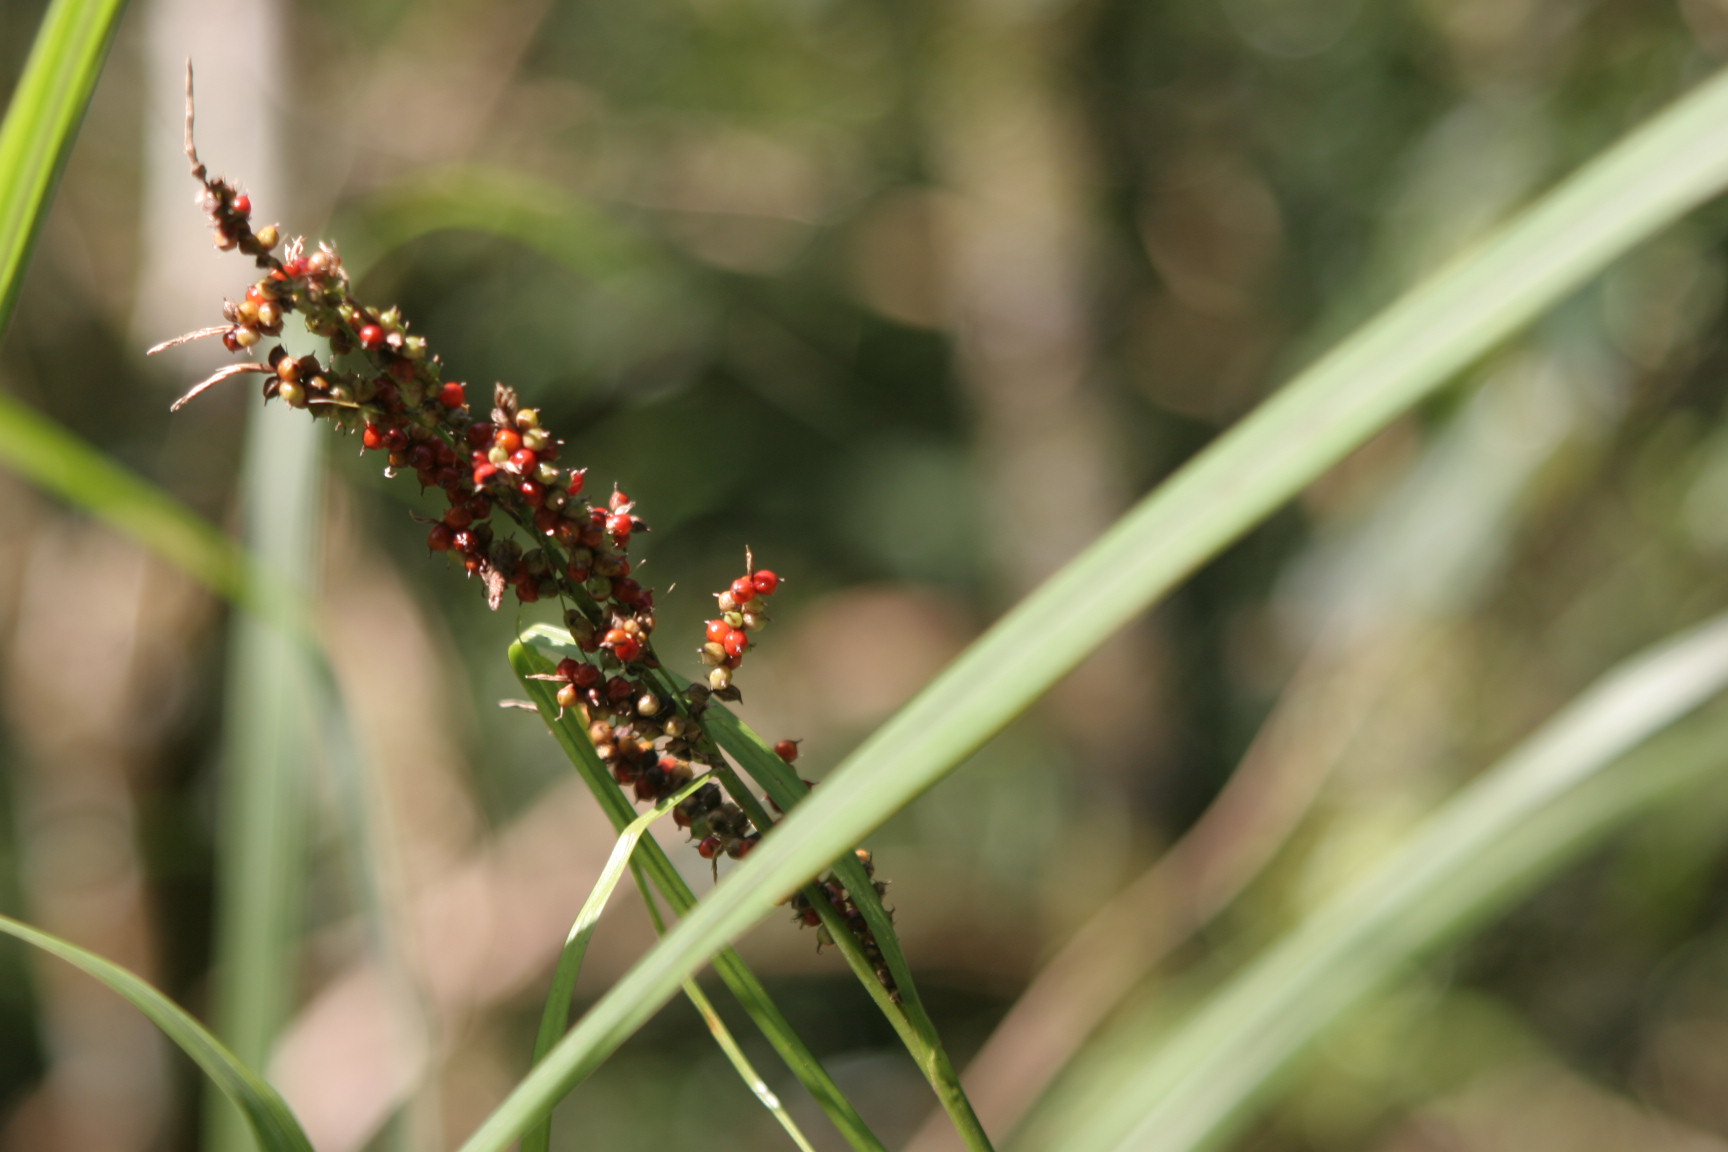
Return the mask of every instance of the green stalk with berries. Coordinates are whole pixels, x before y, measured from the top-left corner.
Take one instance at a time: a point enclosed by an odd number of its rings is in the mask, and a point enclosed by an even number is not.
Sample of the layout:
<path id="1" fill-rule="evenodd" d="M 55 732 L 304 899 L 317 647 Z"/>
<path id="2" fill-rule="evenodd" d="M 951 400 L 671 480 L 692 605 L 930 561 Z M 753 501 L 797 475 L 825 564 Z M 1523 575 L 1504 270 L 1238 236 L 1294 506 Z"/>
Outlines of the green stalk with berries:
<path id="1" fill-rule="evenodd" d="M 384 455 L 387 476 L 412 473 L 422 487 L 443 493 L 446 508 L 427 530 L 428 549 L 446 555 L 482 586 L 488 604 L 557 602 L 572 651 L 549 668 L 523 672 L 526 681 L 547 682 L 557 723 L 574 719 L 611 785 L 645 805 L 690 788 L 672 812 L 703 860 L 746 858 L 808 785 L 781 771 L 798 755 L 796 741 L 782 741 L 753 772 L 770 796 L 759 800 L 728 759 L 708 720 L 711 702 L 740 699 L 734 680 L 782 580 L 746 552 L 745 572 L 716 595 L 717 616 L 707 622 L 697 657 L 710 668 L 704 683 L 673 682 L 654 650 L 655 594 L 632 575 L 631 542 L 649 529 L 630 496 L 617 486 L 601 503 L 588 498 L 587 470 L 562 461 L 564 446 L 510 387 L 496 385 L 487 412 L 473 410 L 465 383 L 444 378 L 442 364 L 396 309 L 379 310 L 359 301 L 337 250 L 285 239 L 276 225 L 253 226 L 251 197 L 230 182 L 210 175 L 192 141 L 190 90 L 186 151 L 218 248 L 251 257 L 262 275 L 223 310 L 223 322 L 159 344 L 152 353 L 199 339 L 217 338 L 230 352 L 256 357 L 228 365 L 192 387 L 172 405 L 176 411 L 219 383 L 257 377 L 265 401 L 274 399 L 359 438 L 363 450 Z M 793 918 L 839 949 L 885 1011 L 973 1150 L 990 1147 L 914 989 L 892 929 L 868 853 L 859 852 L 795 896 Z M 804 1068 L 800 1075 L 857 1147 L 879 1146 L 829 1080 Z M 328 354 L 291 355 L 275 342 L 291 314 L 328 343 Z M 812 1060 L 800 1045 L 781 1039 L 795 1066 Z"/>

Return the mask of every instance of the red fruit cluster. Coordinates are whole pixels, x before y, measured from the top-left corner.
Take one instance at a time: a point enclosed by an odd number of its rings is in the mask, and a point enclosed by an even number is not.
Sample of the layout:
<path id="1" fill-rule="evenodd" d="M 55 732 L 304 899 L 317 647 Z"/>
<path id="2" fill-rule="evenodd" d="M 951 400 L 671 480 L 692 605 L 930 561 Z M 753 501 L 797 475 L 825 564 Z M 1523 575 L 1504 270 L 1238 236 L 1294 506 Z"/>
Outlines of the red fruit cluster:
<path id="1" fill-rule="evenodd" d="M 766 599 L 778 588 L 780 580 L 775 572 L 763 570 L 749 570 L 716 595 L 720 615 L 706 622 L 705 642 L 699 651 L 701 661 L 712 668 L 709 677 L 710 687 L 717 692 L 731 692 L 732 674 L 740 665 L 751 644 L 750 633 L 760 630 L 768 621 Z M 748 569 L 753 569 L 753 562 L 746 565 Z"/>
<path id="2" fill-rule="evenodd" d="M 747 556 L 746 572 L 718 595 L 719 616 L 710 622 L 701 658 L 712 667 L 708 684 L 672 691 L 653 650 L 654 593 L 634 579 L 627 548 L 647 528 L 630 497 L 616 487 L 602 506 L 585 498 L 586 470 L 560 464 L 563 443 L 542 427 L 539 411 L 521 406 L 514 391 L 498 384 L 486 419 L 472 417 L 465 384 L 442 379 L 442 365 L 394 308 L 380 311 L 355 300 L 342 260 L 327 244 L 309 253 L 298 239 L 274 256 L 281 239 L 275 226 L 252 230 L 250 199 L 225 181 L 209 177 L 191 144 L 189 107 L 187 152 L 220 248 L 249 254 L 265 274 L 224 310 L 224 323 L 158 346 L 217 335 L 231 352 L 244 352 L 279 334 L 289 312 L 329 343 L 330 356 L 291 356 L 278 344 L 260 361 L 229 365 L 190 390 L 176 408 L 214 384 L 248 372 L 264 376 L 263 393 L 359 436 L 363 451 L 385 453 L 388 476 L 411 470 L 423 488 L 442 492 L 445 510 L 428 528 L 428 548 L 450 556 L 481 581 L 494 609 L 510 589 L 523 604 L 556 598 L 580 657 L 567 658 L 541 679 L 557 683 L 557 704 L 580 715 L 600 759 L 640 803 L 653 803 L 710 770 L 727 788 L 711 781 L 679 805 L 674 814 L 706 859 L 741 858 L 760 842 L 770 820 L 733 774 L 703 722 L 710 698 L 738 699 L 730 678 L 767 618 L 766 603 L 781 581 Z M 829 894 L 874 960 L 881 954 L 837 880 L 828 879 Z M 797 743 L 783 740 L 776 750 L 788 763 L 797 756 Z"/>

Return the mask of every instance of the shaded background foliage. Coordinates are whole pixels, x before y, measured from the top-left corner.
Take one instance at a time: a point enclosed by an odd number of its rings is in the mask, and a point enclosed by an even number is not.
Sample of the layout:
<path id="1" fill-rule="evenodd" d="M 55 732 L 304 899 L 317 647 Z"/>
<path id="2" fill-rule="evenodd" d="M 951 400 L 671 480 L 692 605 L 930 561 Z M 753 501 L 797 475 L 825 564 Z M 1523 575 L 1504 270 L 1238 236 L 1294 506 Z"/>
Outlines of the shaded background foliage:
<path id="1" fill-rule="evenodd" d="M 397 301 L 460 378 L 508 381 L 541 406 L 597 481 L 622 480 L 653 522 L 646 579 L 663 587 L 662 637 L 691 636 L 746 542 L 788 579 L 775 624 L 742 681 L 755 727 L 800 737 L 816 777 L 997 613 L 1309 356 L 1728 55 L 1728 10 L 1714 0 L 1130 3 L 796 2 L 315 4 L 246 14 L 143 0 L 128 15 L 0 356 L 0 384 L 218 519 L 231 520 L 248 396 L 212 395 L 171 421 L 166 402 L 212 362 L 204 350 L 145 365 L 142 346 L 209 320 L 246 275 L 206 254 L 177 146 L 180 59 L 194 54 L 205 82 L 203 153 L 254 189 L 261 217 L 340 242 L 373 301 Z M 912 961 L 958 1056 L 971 1054 L 1063 941 L 1206 813 L 1234 772 L 1253 804 L 1219 809 L 1179 890 L 1128 912 L 1171 925 L 1175 954 L 1134 964 L 1138 924 L 1090 938 L 1127 954 L 1138 1021 L 1275 932 L 1618 657 L 1722 604 L 1728 443 L 1717 429 L 1724 350 L 1719 208 L 1645 247 L 1435 403 L 1387 431 L 1109 649 L 875 842 Z M 394 1107 L 429 1147 L 466 1132 L 523 1068 L 546 969 L 609 839 L 536 722 L 490 705 L 516 693 L 500 651 L 512 625 L 423 550 L 418 499 L 341 445 L 332 450 L 319 614 L 377 791 L 424 1034 L 392 1047 L 363 947 L 337 789 L 319 764 L 299 1005 L 277 1072 L 324 1148 L 363 1147 L 385 1118 L 341 1093 Z M 1692 1147 L 1728 1140 L 1721 798 L 1649 822 L 1332 1038 L 1246 1144 L 1276 1149 Z M 0 888 L 6 906 L 131 965 L 196 1007 L 206 991 L 226 611 L 122 542 L 2 477 Z M 0 951 L 0 1147 L 158 1149 L 191 1140 L 190 1082 L 146 1027 L 73 978 Z M 558 1137 L 615 1147 L 763 1147 L 777 1138 L 679 1004 L 565 1106 Z M 884 1137 L 911 1139 L 928 1098 L 838 961 L 778 924 L 745 949 Z M 595 944 L 585 995 L 643 947 L 647 925 L 621 910 Z M 41 6 L 0 2 L 0 66 L 15 77 Z M 1062 1047 L 1033 1029 L 1004 1058 L 1034 1067 Z"/>

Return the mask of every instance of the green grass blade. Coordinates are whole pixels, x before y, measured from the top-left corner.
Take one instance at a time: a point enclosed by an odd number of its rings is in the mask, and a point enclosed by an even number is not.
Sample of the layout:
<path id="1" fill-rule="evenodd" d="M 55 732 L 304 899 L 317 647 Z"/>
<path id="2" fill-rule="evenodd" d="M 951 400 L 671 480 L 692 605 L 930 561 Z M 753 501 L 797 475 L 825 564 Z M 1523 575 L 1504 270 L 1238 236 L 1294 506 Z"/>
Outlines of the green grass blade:
<path id="1" fill-rule="evenodd" d="M 704 777 L 693 781 L 653 809 L 638 817 L 623 829 L 591 892 L 580 910 L 560 954 L 534 1045 L 533 1062 L 538 1063 L 566 1029 L 571 1001 L 588 945 L 607 904 L 630 863 L 638 843 L 654 821 L 663 817 L 706 782 Z M 550 1143 L 550 1114 L 522 1140 L 522 1152 L 545 1152 Z"/>
<path id="2" fill-rule="evenodd" d="M 987 1149 L 992 1146 L 961 1084 L 960 1079 L 921 1000 L 892 922 L 866 871 L 856 857 L 843 853 L 832 866 L 866 919 L 901 994 L 900 1004 L 881 994 L 881 985 L 865 963 L 859 977 L 889 1018 L 969 1149 Z M 707 715 L 717 743 L 766 790 L 783 812 L 789 812 L 810 793 L 806 784 L 762 737 L 721 704 L 711 703 Z M 851 940 L 842 923 L 828 924 L 837 942 Z"/>
<path id="3" fill-rule="evenodd" d="M 1728 616 L 1719 617 L 1618 667 L 1426 821 L 1366 877 L 1339 895 L 1217 993 L 1109 1092 L 1094 1092 L 1063 1120 L 1037 1124 L 1026 1145 L 1075 1152 L 1197 1152 L 1230 1136 L 1251 1105 L 1321 1031 L 1405 970 L 1412 960 L 1482 921 L 1673 787 L 1719 769 L 1726 758 L 1717 722 L 1702 756 L 1665 756 L 1662 764 L 1628 752 L 1728 689 Z"/>
<path id="4" fill-rule="evenodd" d="M 249 594 L 244 554 L 231 540 L 181 502 L 119 464 L 64 427 L 10 397 L 0 394 L 0 460 L 23 478 L 80 508 L 117 532 L 130 537 L 168 563 L 226 597 L 254 608 L 259 598 Z"/>
<path id="5" fill-rule="evenodd" d="M 56 185 L 66 163 L 113 38 L 125 0 L 55 0 L 48 9 L 0 128 L 0 337 L 6 331 L 29 259 Z"/>
<path id="6" fill-rule="evenodd" d="M 685 994 L 702 1017 L 719 1046 L 741 1078 L 767 1110 L 773 1115 L 801 1152 L 814 1152 L 813 1147 L 768 1085 L 756 1071 L 711 1002 L 692 979 L 683 984 Z M 632 861 L 632 870 L 657 934 L 663 936 L 666 931 L 665 921 L 650 891 L 648 879 L 638 864 Z"/>
<path id="7" fill-rule="evenodd" d="M 715 971 L 788 1067 L 846 1139 L 858 1152 L 884 1152 L 884 1147 L 734 950 L 722 947 L 712 958 Z M 623 830 L 636 816 L 636 811 L 599 759 L 575 713 L 562 716 L 547 682 L 530 678 L 551 671 L 555 665 L 531 645 L 519 642 L 510 649 L 510 661 L 555 739 L 584 780 L 614 827 Z M 686 915 L 697 906 L 696 898 L 658 844 L 650 839 L 641 843 L 638 860 L 655 887 L 678 915 Z M 559 1093 L 547 1097 L 548 1106 L 564 1095 Z"/>
<path id="8" fill-rule="evenodd" d="M 473 1135 L 463 1152 L 497 1152 L 522 1132 L 545 1101 L 568 1090 L 664 1003 L 687 977 L 796 887 L 948 773 L 1130 619 L 1371 435 L 1637 242 L 1721 190 L 1728 181 L 1728 74 L 1718 74 L 1577 173 L 1466 258 L 1400 300 L 1217 441 L 1006 616 L 860 748 L 729 877 L 610 991 Z"/>
<path id="9" fill-rule="evenodd" d="M 263 1080 L 242 1063 L 188 1013 L 135 974 L 107 960 L 45 932 L 5 916 L 0 916 L 0 931 L 78 967 L 132 1004 L 197 1064 L 213 1084 L 236 1105 L 267 1152 L 312 1152 L 312 1147 L 285 1101 Z"/>

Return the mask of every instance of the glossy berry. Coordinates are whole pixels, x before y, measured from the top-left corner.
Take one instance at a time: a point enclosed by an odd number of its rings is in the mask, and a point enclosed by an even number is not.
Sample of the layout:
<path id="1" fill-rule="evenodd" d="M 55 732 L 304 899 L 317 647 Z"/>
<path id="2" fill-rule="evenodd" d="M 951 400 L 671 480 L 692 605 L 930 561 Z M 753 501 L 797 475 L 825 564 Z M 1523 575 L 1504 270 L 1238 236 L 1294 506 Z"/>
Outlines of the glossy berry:
<path id="1" fill-rule="evenodd" d="M 443 384 L 440 388 L 438 398 L 440 405 L 447 409 L 458 409 L 466 404 L 465 388 L 462 383 L 451 381 Z"/>
<path id="2" fill-rule="evenodd" d="M 634 527 L 632 517 L 626 513 L 615 513 L 607 518 L 606 528 L 616 541 L 621 542 L 628 539 Z"/>
<path id="3" fill-rule="evenodd" d="M 385 342 L 385 333 L 381 327 L 373 322 L 362 326 L 356 335 L 359 345 L 368 351 L 375 350 L 383 346 Z"/>
<path id="4" fill-rule="evenodd" d="M 532 473 L 538 462 L 537 454 L 528 448 L 519 448 L 509 456 L 509 463 L 512 469 L 520 474 L 528 475 Z"/>
<path id="5" fill-rule="evenodd" d="M 252 206 L 249 195 L 243 193 L 238 195 L 234 198 L 233 205 L 234 211 L 241 216 L 249 216 L 252 210 Z"/>
<path id="6" fill-rule="evenodd" d="M 755 597 L 757 589 L 752 577 L 744 576 L 733 581 L 729 590 L 733 601 L 737 604 L 744 604 Z"/>
<path id="7" fill-rule="evenodd" d="M 765 596 L 773 594 L 779 585 L 779 577 L 773 571 L 764 569 L 756 571 L 751 578 L 756 593 Z"/>
<path id="8" fill-rule="evenodd" d="M 727 636 L 733 629 L 724 620 L 718 619 L 708 620 L 706 627 L 706 639 L 710 642 L 723 645 Z"/>
<path id="9" fill-rule="evenodd" d="M 583 666 L 580 662 L 569 656 L 560 661 L 556 667 L 556 674 L 565 679 L 573 682 L 578 669 Z"/>
<path id="10" fill-rule="evenodd" d="M 374 423 L 367 423 L 363 431 L 362 436 L 363 448 L 370 450 L 378 450 L 385 447 L 385 437 L 384 430 Z"/>
<path id="11" fill-rule="evenodd" d="M 501 428 L 496 431 L 493 441 L 493 446 L 503 450 L 507 455 L 514 453 L 522 448 L 522 440 L 520 434 L 511 428 Z"/>
<path id="12" fill-rule="evenodd" d="M 579 495 L 583 490 L 585 485 L 586 467 L 571 472 L 567 490 L 571 496 Z"/>
<path id="13" fill-rule="evenodd" d="M 749 643 L 747 634 L 737 629 L 730 629 L 721 642 L 728 657 L 732 659 L 737 659 L 741 658 Z"/>
<path id="14" fill-rule="evenodd" d="M 437 552 L 448 551 L 453 545 L 455 533 L 451 527 L 441 522 L 433 525 L 428 534 L 428 545 L 431 550 Z"/>
<path id="15" fill-rule="evenodd" d="M 698 845 L 698 852 L 704 859 L 713 860 L 722 852 L 723 846 L 720 837 L 716 835 L 710 835 L 702 840 Z"/>
<path id="16" fill-rule="evenodd" d="M 777 756 L 787 763 L 795 762 L 799 753 L 798 741 L 787 739 L 775 743 L 774 750 Z"/>
<path id="17" fill-rule="evenodd" d="M 523 480 L 517 486 L 517 490 L 525 503 L 534 508 L 539 508 L 545 501 L 545 490 L 539 483 L 533 480 Z"/>

